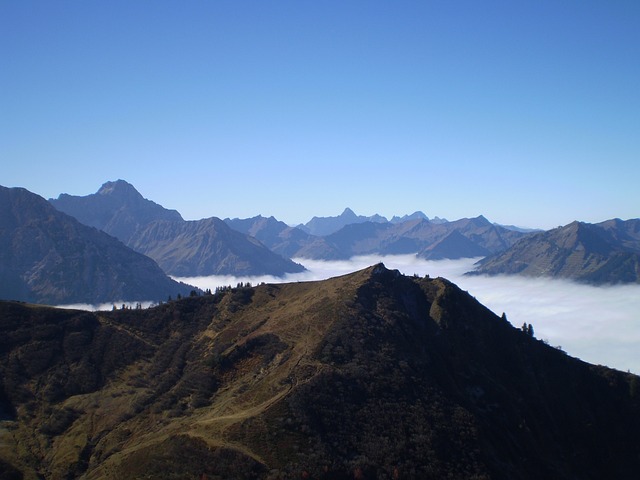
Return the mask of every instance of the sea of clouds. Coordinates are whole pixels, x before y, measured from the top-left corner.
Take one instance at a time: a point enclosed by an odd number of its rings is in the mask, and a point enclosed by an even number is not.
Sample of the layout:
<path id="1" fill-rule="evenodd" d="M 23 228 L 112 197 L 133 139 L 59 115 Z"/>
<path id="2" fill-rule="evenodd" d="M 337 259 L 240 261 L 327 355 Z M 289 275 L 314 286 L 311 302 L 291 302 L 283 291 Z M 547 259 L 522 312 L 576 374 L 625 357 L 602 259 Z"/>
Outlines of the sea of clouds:
<path id="1" fill-rule="evenodd" d="M 625 285 L 596 287 L 568 281 L 543 278 L 530 278 L 515 276 L 468 276 L 464 274 L 474 268 L 475 259 L 430 261 L 418 259 L 415 255 L 384 256 L 372 255 L 355 257 L 347 261 L 320 261 L 305 259 L 293 259 L 309 270 L 298 274 L 291 274 L 282 278 L 270 276 L 238 277 L 228 276 L 192 277 L 175 279 L 205 289 L 228 285 L 235 286 L 240 282 L 254 284 L 320 280 L 349 273 L 382 262 L 390 269 L 398 269 L 404 274 L 447 278 L 472 295 L 483 304 L 499 315 L 504 312 L 513 325 L 519 327 L 524 323 L 533 325 L 536 337 L 562 349 L 570 355 L 580 358 L 590 363 L 606 365 L 620 370 L 640 373 L 640 285 Z"/>

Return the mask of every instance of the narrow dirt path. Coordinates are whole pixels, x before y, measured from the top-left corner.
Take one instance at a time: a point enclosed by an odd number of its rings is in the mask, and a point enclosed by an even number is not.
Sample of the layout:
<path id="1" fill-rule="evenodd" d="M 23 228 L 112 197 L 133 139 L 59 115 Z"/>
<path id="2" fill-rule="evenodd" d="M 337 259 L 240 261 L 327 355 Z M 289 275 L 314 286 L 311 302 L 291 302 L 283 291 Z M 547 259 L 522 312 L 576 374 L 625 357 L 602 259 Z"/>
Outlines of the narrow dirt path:
<path id="1" fill-rule="evenodd" d="M 259 404 L 239 411 L 231 414 L 207 418 L 194 423 L 194 425 L 210 425 L 216 423 L 225 423 L 232 424 L 242 420 L 256 416 L 264 412 L 277 402 L 289 394 L 293 388 L 292 384 L 285 389 L 272 397 Z"/>

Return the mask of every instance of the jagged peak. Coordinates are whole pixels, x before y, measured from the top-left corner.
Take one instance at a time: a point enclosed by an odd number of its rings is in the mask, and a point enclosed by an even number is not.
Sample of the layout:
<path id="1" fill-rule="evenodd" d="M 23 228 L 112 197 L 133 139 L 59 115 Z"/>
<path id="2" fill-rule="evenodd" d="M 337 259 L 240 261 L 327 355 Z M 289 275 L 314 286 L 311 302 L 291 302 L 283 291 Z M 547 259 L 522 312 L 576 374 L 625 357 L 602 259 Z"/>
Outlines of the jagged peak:
<path id="1" fill-rule="evenodd" d="M 376 264 L 371 267 L 371 273 L 375 275 L 383 273 L 389 271 L 384 264 L 385 263 L 379 262 L 381 263 Z"/>
<path id="2" fill-rule="evenodd" d="M 133 185 L 121 179 L 117 179 L 119 180 L 105 182 L 98 191 L 97 194 L 102 195 L 124 195 L 122 194 L 130 195 L 134 195 L 142 197 L 140 193 L 137 191 Z"/>
<path id="3" fill-rule="evenodd" d="M 340 216 L 343 217 L 357 217 L 357 216 L 353 210 L 348 207 L 346 207 L 343 211 Z"/>
<path id="4" fill-rule="evenodd" d="M 411 214 L 406 214 L 402 216 L 394 215 L 390 221 L 392 223 L 399 223 L 414 220 L 420 219 L 422 220 L 429 221 L 429 217 L 421 211 L 417 210 Z"/>
<path id="5" fill-rule="evenodd" d="M 475 224 L 480 225 L 491 225 L 491 223 L 484 215 L 480 215 L 472 219 Z"/>
<path id="6" fill-rule="evenodd" d="M 385 276 L 391 274 L 395 278 L 403 275 L 399 270 L 395 269 L 388 269 L 382 261 L 378 263 L 373 265 L 365 269 L 364 268 L 364 272 L 368 273 L 371 278 Z"/>
<path id="7" fill-rule="evenodd" d="M 592 224 L 576 220 L 570 223 L 565 226 L 558 229 L 558 231 L 567 234 L 583 235 L 587 233 L 598 229 L 598 227 Z"/>

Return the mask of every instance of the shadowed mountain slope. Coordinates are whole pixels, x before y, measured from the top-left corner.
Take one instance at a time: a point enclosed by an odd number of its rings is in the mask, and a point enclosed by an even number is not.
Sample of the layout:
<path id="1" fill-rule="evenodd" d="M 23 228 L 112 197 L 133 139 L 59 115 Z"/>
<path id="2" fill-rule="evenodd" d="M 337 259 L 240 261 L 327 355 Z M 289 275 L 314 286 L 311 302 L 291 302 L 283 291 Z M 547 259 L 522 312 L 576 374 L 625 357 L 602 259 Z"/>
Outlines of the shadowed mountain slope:
<path id="1" fill-rule="evenodd" d="M 232 229 L 220 219 L 214 217 L 197 221 L 167 222 L 154 222 L 137 231 L 130 239 L 130 247 L 156 260 L 165 271 L 176 276 L 227 275 L 259 275 L 268 274 L 277 276 L 304 271 L 304 267 L 271 251 L 256 239 Z"/>
<path id="2" fill-rule="evenodd" d="M 538 233 L 524 238 L 505 251 L 492 257 L 488 257 L 479 262 L 479 267 L 471 274 L 518 274 L 528 276 L 545 276 L 557 278 L 565 278 L 593 284 L 622 283 L 640 283 L 640 219 L 626 220 L 615 219 L 597 224 L 577 222 L 545 232 Z"/>
<path id="3" fill-rule="evenodd" d="M 489 254 L 488 250 L 475 243 L 456 230 L 454 230 L 442 239 L 418 252 L 418 257 L 424 258 L 430 260 L 453 259 L 479 257 L 483 257 Z"/>
<path id="4" fill-rule="evenodd" d="M 637 376 L 581 362 L 515 328 L 446 280 L 403 276 L 380 265 L 325 281 L 228 289 L 209 296 L 184 298 L 152 309 L 86 313 L 0 302 L 0 410 L 5 418 L 0 427 L 0 468 L 32 478 L 61 479 L 219 478 L 430 479 L 635 479 L 640 468 L 640 444 L 636 441 L 640 420 L 640 396 Z"/>
<path id="5" fill-rule="evenodd" d="M 244 219 L 224 219 L 225 223 L 233 229 L 256 238 L 272 251 L 287 258 L 303 257 L 307 248 L 324 249 L 323 258 L 338 258 L 339 254 L 321 237 L 312 235 L 296 227 L 291 227 L 271 216 L 267 218 L 259 215 L 255 217 Z"/>
<path id="6" fill-rule="evenodd" d="M 95 303 L 121 301 L 165 300 L 169 295 L 188 294 L 193 287 L 173 281 L 149 258 L 128 248 L 118 240 L 105 233 L 82 224 L 75 219 L 55 209 L 43 198 L 24 189 L 0 187 L 0 298 L 51 304 L 80 303 Z"/>
<path id="7" fill-rule="evenodd" d="M 133 186 L 122 180 L 105 183 L 96 194 L 85 196 L 72 196 L 64 194 L 50 201 L 56 208 L 75 217 L 83 223 L 96 227 L 118 238 L 131 248 L 152 258 L 171 276 L 196 276 L 222 274 L 235 275 L 272 275 L 277 276 L 304 271 L 304 267 L 271 251 L 253 238 L 240 234 L 215 217 L 196 221 L 184 221 L 178 212 L 170 210 L 142 197 Z"/>

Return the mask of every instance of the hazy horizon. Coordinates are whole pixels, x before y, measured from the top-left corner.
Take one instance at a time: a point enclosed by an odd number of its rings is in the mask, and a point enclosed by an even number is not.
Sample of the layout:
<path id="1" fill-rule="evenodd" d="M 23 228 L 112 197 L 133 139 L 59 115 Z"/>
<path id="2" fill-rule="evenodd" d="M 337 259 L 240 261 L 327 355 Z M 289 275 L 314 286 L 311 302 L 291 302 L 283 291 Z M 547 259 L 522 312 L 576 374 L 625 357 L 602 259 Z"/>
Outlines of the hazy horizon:
<path id="1" fill-rule="evenodd" d="M 324 216 L 313 212 L 309 212 L 308 216 L 295 222 L 289 222 L 268 212 L 261 212 L 251 217 L 241 217 L 237 215 L 222 217 L 215 215 L 210 215 L 205 217 L 190 219 L 186 218 L 180 211 L 160 204 L 162 207 L 178 211 L 186 221 L 200 220 L 208 218 L 215 217 L 222 219 L 243 219 L 261 216 L 266 218 L 273 217 L 277 220 L 283 222 L 292 227 L 296 227 L 307 223 L 314 218 L 318 217 L 327 218 L 334 217 L 339 217 L 347 208 L 353 211 L 357 216 L 371 217 L 377 215 L 384 217 L 389 221 L 396 216 L 401 217 L 411 215 L 418 212 L 422 212 L 431 220 L 436 218 L 450 222 L 466 218 L 475 218 L 479 216 L 483 216 L 493 223 L 499 224 L 504 226 L 535 230 L 548 230 L 569 224 L 574 221 L 587 221 L 580 218 L 575 218 L 566 224 L 556 225 L 546 228 L 518 223 L 513 223 L 507 224 L 496 221 L 488 215 L 481 213 L 473 215 L 466 215 L 462 217 L 448 218 L 435 214 L 430 215 L 422 210 L 416 208 L 401 212 L 394 212 L 389 215 L 383 215 L 378 212 L 374 212 L 370 214 L 364 214 L 355 210 L 347 205 L 337 211 Z M 635 219 L 640 217 L 624 217 L 616 216 L 593 220 L 587 223 L 599 223 L 616 218 L 620 218 L 623 220 Z M 52 199 L 57 199 L 59 195 L 48 198 L 38 192 L 32 192 L 48 200 Z M 143 196 L 145 199 L 159 203 L 152 198 L 148 198 Z M 99 187 L 94 191 L 86 195 L 97 193 Z M 108 181 L 124 180 L 130 183 L 125 179 L 116 179 Z M 59 194 L 67 194 L 67 192 L 62 192 Z M 22 188 L 26 187 L 15 186 Z M 133 187 L 137 189 L 134 184 Z"/>

